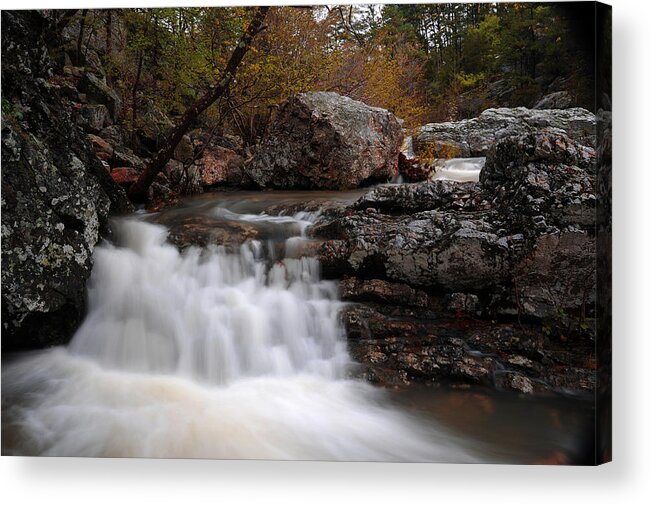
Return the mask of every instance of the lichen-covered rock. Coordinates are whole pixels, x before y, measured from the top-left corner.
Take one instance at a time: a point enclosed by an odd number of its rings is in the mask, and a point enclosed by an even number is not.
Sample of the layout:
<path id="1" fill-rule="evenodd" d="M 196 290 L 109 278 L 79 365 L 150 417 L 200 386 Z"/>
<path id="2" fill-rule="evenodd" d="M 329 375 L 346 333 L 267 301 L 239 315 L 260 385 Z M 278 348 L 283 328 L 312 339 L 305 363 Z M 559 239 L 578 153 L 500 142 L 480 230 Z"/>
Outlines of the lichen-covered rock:
<path id="1" fill-rule="evenodd" d="M 107 107 L 101 104 L 93 105 L 87 105 L 82 106 L 77 117 L 77 123 L 84 131 L 95 134 L 99 133 L 109 121 L 109 113 Z"/>
<path id="2" fill-rule="evenodd" d="M 108 217 L 110 213 L 127 211 L 131 209 L 124 192 L 112 179 L 93 152 L 90 142 L 74 123 L 70 111 L 66 110 L 56 89 L 46 81 L 52 67 L 43 37 L 48 24 L 42 13 L 37 11 L 2 11 L 2 273 L 2 349 L 41 347 L 68 341 L 83 316 L 85 304 L 85 284 L 90 274 L 94 247 L 103 235 L 108 233 Z"/>
<path id="3" fill-rule="evenodd" d="M 121 100 L 117 93 L 107 85 L 103 79 L 89 72 L 83 74 L 78 86 L 79 91 L 87 95 L 88 99 L 96 103 L 101 104 L 106 106 L 113 120 L 117 120 L 121 112 Z"/>
<path id="4" fill-rule="evenodd" d="M 557 91 L 544 96 L 534 105 L 533 109 L 566 109 L 571 107 L 573 101 L 571 96 L 569 92 L 565 91 Z"/>
<path id="5" fill-rule="evenodd" d="M 547 229 L 551 226 L 563 227 L 572 225 L 584 228 L 594 226 L 596 203 L 594 180 L 596 157 L 594 149 L 574 142 L 563 133 L 554 129 L 544 129 L 539 131 L 501 140 L 489 154 L 485 166 L 480 175 L 480 182 L 487 198 L 503 208 L 503 213 L 516 219 L 533 218 L 532 224 L 538 229 Z"/>
<path id="6" fill-rule="evenodd" d="M 440 287 L 456 291 L 468 288 L 481 289 L 503 281 L 509 270 L 509 249 L 515 239 L 499 228 L 497 224 L 476 215 L 472 218 L 451 212 L 427 211 L 415 214 L 393 216 L 377 213 L 354 213 L 314 227 L 314 234 L 328 238 L 344 239 L 345 245 L 334 252 L 324 249 L 323 256 L 339 255 L 336 260 L 331 257 L 322 257 L 324 264 L 338 263 L 344 267 L 342 274 L 351 274 L 366 277 L 377 277 L 396 282 L 404 282 L 416 287 Z"/>
<path id="7" fill-rule="evenodd" d="M 372 208 L 385 213 L 396 214 L 414 213 L 429 210 L 478 210 L 486 207 L 487 202 L 483 201 L 478 184 L 471 182 L 462 183 L 444 180 L 438 180 L 429 182 L 421 182 L 412 184 L 386 185 L 377 186 L 368 192 L 353 205 L 355 209 L 365 209 Z"/>
<path id="8" fill-rule="evenodd" d="M 563 130 L 568 137 L 578 143 L 594 147 L 596 131 L 596 119 L 594 114 L 582 108 L 573 108 L 561 110 L 535 110 L 520 107 L 516 108 L 506 108 L 488 109 L 475 118 L 451 122 L 425 124 L 414 137 L 413 144 L 417 158 L 448 158 L 485 156 L 498 140 L 538 130 L 542 128 L 551 127 Z"/>
<path id="9" fill-rule="evenodd" d="M 470 313 L 520 315 L 546 319 L 572 312 L 583 314 L 592 308 L 595 296 L 595 242 L 594 233 L 596 214 L 594 180 L 595 150 L 575 142 L 559 129 L 543 128 L 536 131 L 502 139 L 491 149 L 478 184 L 437 181 L 398 185 L 386 185 L 375 188 L 347 208 L 323 219 L 309 230 L 313 236 L 325 239 L 319 253 L 325 275 L 331 277 L 351 276 L 382 279 L 450 295 L 457 293 L 475 297 Z"/>
<path id="10" fill-rule="evenodd" d="M 169 188 L 180 194 L 188 195 L 201 193 L 203 190 L 201 175 L 201 170 L 198 165 L 191 163 L 184 163 L 175 159 L 170 159 L 164 168 L 163 172 L 169 182 Z"/>
<path id="11" fill-rule="evenodd" d="M 397 119 L 389 112 L 331 92 L 310 92 L 294 95 L 281 105 L 268 136 L 257 149 L 255 157 L 247 167 L 248 176 L 258 187 L 267 188 L 349 189 L 374 181 L 386 181 L 397 173 L 397 163 L 403 136 L 401 127 Z"/>

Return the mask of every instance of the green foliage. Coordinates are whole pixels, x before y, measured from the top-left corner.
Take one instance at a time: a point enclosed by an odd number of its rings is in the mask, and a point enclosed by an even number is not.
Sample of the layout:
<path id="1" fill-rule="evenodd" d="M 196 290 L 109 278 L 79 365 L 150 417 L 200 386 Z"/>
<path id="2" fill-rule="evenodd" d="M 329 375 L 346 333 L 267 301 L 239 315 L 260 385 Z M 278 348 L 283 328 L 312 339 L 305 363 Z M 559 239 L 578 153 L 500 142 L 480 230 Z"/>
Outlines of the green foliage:
<path id="1" fill-rule="evenodd" d="M 404 5 L 333 5 L 308 8 L 275 7 L 267 14 L 266 27 L 257 37 L 227 95 L 211 113 L 211 119 L 252 141 L 261 133 L 256 125 L 266 122 L 277 104 L 295 92 L 327 89 L 389 109 L 405 120 L 407 128 L 433 120 L 453 119 L 473 115 L 490 106 L 530 105 L 556 76 L 571 76 L 567 84 L 577 89 L 575 96 L 589 96 L 591 81 L 571 43 L 570 28 L 556 4 L 495 3 L 431 4 Z M 102 55 L 107 12 L 87 10 L 85 45 L 90 44 L 100 54 L 112 86 L 122 93 L 127 108 L 151 105 L 171 116 L 180 115 L 194 99 L 216 84 L 216 79 L 250 20 L 251 7 L 207 8 L 112 9 L 113 50 Z M 508 94 L 491 96 L 491 84 L 501 81 Z"/>
<path id="2" fill-rule="evenodd" d="M 1 108 L 3 116 L 9 121 L 13 122 L 20 121 L 24 120 L 24 115 L 22 111 L 18 109 L 9 101 L 3 97 L 1 101 Z"/>

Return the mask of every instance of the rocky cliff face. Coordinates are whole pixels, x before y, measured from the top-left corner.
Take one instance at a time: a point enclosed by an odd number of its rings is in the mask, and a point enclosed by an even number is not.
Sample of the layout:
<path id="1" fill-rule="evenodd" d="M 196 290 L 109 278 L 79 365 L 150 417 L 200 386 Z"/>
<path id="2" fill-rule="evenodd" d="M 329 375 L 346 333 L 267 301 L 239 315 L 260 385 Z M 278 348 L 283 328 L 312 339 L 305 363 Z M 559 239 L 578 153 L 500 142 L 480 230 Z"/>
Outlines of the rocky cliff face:
<path id="1" fill-rule="evenodd" d="M 397 173 L 397 161 L 402 139 L 402 131 L 398 120 L 386 110 L 370 107 L 361 102 L 329 92 L 309 92 L 295 95 L 281 105 L 269 135 L 257 149 L 255 158 L 247 168 L 248 175 L 254 184 L 263 188 L 350 189 L 366 183 L 388 180 Z"/>
<path id="2" fill-rule="evenodd" d="M 48 21 L 39 11 L 2 11 L 2 335 L 2 349 L 39 347 L 65 342 L 70 338 L 84 314 L 85 283 L 91 273 L 93 248 L 109 231 L 108 215 L 130 211 L 131 207 L 124 192 L 112 179 L 96 156 L 88 139 L 73 121 L 71 113 L 64 105 L 60 88 L 51 82 L 53 65 L 50 55 Z"/>

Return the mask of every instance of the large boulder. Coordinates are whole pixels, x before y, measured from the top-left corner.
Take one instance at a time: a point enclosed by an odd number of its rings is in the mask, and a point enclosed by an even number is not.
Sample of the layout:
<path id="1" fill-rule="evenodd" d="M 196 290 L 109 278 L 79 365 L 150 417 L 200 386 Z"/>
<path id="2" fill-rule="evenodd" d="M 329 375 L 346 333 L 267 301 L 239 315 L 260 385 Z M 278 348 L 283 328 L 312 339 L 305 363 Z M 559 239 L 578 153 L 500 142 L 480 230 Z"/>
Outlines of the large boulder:
<path id="1" fill-rule="evenodd" d="M 500 139 L 519 135 L 548 127 L 560 129 L 574 141 L 589 146 L 595 146 L 596 119 L 594 114 L 582 108 L 573 108 L 561 110 L 533 110 L 522 107 L 506 108 L 488 109 L 475 118 L 453 122 L 435 123 L 424 125 L 415 136 L 413 140 L 414 149 L 417 157 L 428 159 L 485 156 Z"/>
<path id="2" fill-rule="evenodd" d="M 386 181 L 397 173 L 397 162 L 403 135 L 400 123 L 391 113 L 383 109 L 371 107 L 361 102 L 330 92 L 310 92 L 294 95 L 281 105 L 269 134 L 258 148 L 254 159 L 247 167 L 248 175 L 257 186 L 264 188 L 349 189 L 375 181 Z"/>
<path id="3" fill-rule="evenodd" d="M 39 11 L 2 11 L 2 22 L 2 342 L 3 350 L 46 346 L 66 342 L 73 334 L 85 312 L 85 285 L 91 271 L 93 251 L 99 240 L 109 232 L 108 218 L 111 213 L 129 211 L 131 207 L 124 192 L 112 179 L 94 153 L 90 142 L 73 121 L 71 112 L 66 109 L 55 86 L 45 80 L 52 67 L 43 34 L 48 22 Z"/>

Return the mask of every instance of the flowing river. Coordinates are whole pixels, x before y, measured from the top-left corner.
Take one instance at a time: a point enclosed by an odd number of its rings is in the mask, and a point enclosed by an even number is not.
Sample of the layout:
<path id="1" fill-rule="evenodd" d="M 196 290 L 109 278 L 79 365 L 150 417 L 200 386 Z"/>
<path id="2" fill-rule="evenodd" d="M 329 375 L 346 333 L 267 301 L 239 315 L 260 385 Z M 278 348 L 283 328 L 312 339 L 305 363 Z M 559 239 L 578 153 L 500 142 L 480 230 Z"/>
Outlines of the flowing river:
<path id="1" fill-rule="evenodd" d="M 561 399 L 530 403 L 484 390 L 414 389 L 406 393 L 387 392 L 355 378 L 339 313 L 342 306 L 335 282 L 321 279 L 317 259 L 291 254 L 305 239 L 305 230 L 319 215 L 302 211 L 292 216 L 268 216 L 262 211 L 271 204 L 335 198 L 354 200 L 361 192 L 339 193 L 212 193 L 187 200 L 183 206 L 153 217 L 165 224 L 154 224 L 148 214 L 116 220 L 114 241 L 98 246 L 88 291 L 88 315 L 68 346 L 11 356 L 2 365 L 2 425 L 4 454 L 63 456 L 221 458 L 376 461 L 497 462 L 537 462 L 550 454 L 573 454 L 573 442 L 592 412 L 566 408 Z M 166 241 L 169 225 L 188 216 L 201 216 L 253 226 L 263 239 L 246 241 L 234 248 L 217 247 L 178 249 Z"/>

